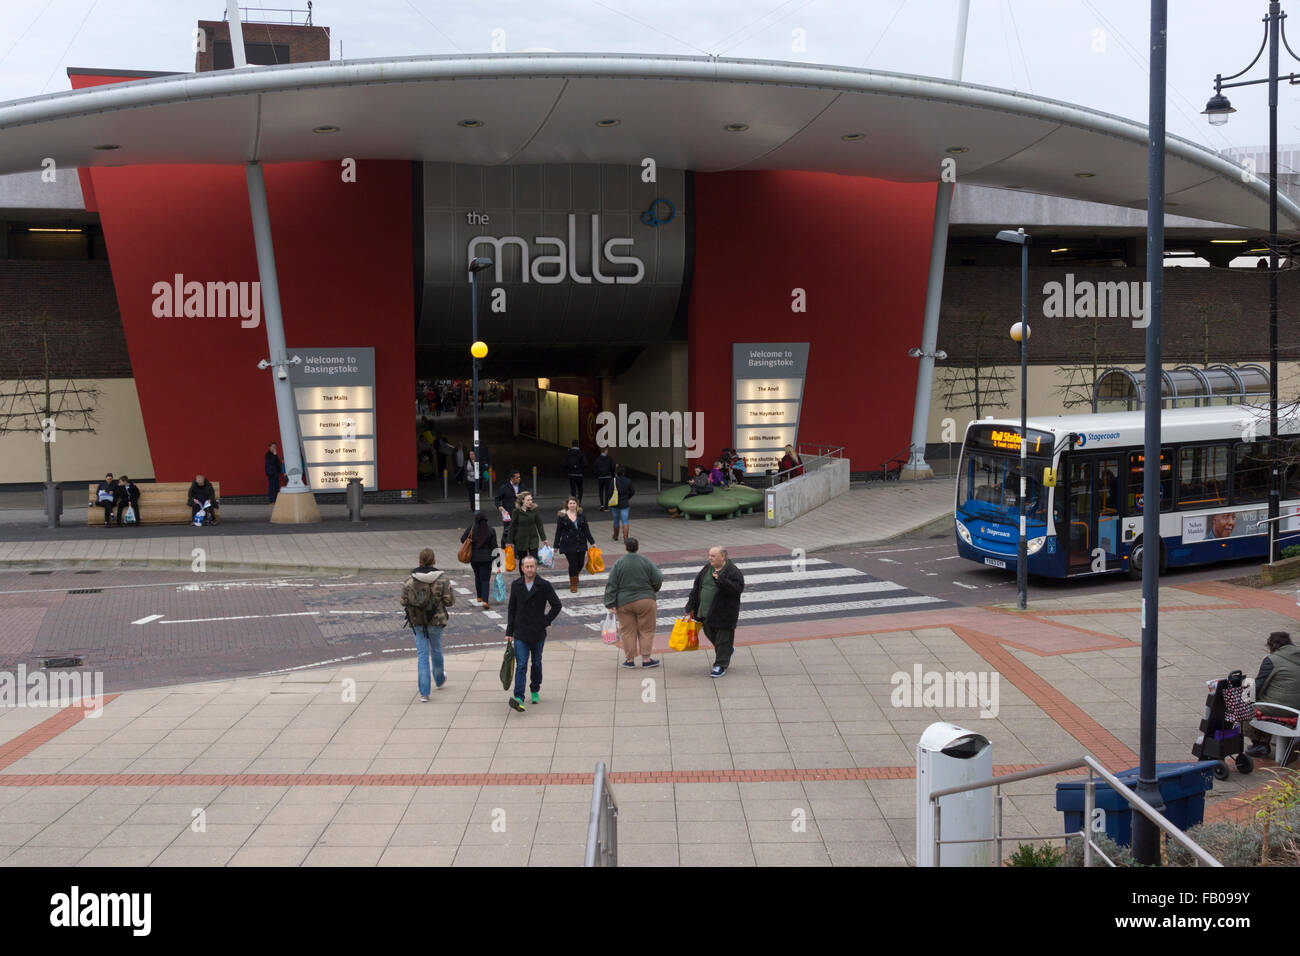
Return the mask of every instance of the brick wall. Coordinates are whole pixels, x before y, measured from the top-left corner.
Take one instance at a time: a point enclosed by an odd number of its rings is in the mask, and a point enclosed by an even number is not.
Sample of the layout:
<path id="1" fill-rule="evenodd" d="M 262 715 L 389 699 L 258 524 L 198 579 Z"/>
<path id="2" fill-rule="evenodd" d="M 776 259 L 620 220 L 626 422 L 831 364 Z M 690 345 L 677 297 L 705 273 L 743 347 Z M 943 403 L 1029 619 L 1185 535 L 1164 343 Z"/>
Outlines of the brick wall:
<path id="1" fill-rule="evenodd" d="M 1165 362 L 1204 363 L 1208 344 L 1209 361 L 1235 364 L 1268 360 L 1268 274 L 1266 270 L 1182 267 L 1164 270 L 1162 350 Z M 980 364 L 1017 364 L 1019 353 L 1007 332 L 1020 315 L 1020 269 L 1013 267 L 959 267 L 945 270 L 938 347 L 948 353 L 947 365 L 972 365 L 978 347 Z M 1044 315 L 1044 284 L 1052 282 L 1064 283 L 1066 271 L 1073 273 L 1075 282 L 1144 282 L 1145 268 L 1029 268 L 1028 320 L 1031 330 L 1029 357 L 1031 364 L 1058 364 L 1090 361 L 1095 336 L 1101 365 L 1143 362 L 1146 334 L 1125 318 L 1049 318 Z M 1300 357 L 1300 271 L 1291 270 L 1279 274 L 1279 357 L 1286 362 Z"/>
<path id="2" fill-rule="evenodd" d="M 285 44 L 289 46 L 290 62 L 297 63 L 330 60 L 330 41 L 329 28 L 320 26 L 298 26 L 282 24 L 246 23 L 243 32 L 245 43 Z M 196 51 L 196 72 L 213 71 L 213 52 L 217 42 L 230 42 L 229 23 L 222 21 L 198 21 L 197 27 L 206 34 L 203 51 Z"/>
<path id="3" fill-rule="evenodd" d="M 132 371 L 109 263 L 103 260 L 51 261 L 0 260 L 0 343 L 0 379 L 42 375 L 43 365 L 39 317 L 48 313 L 51 374 L 55 377 L 96 378 L 130 378 Z"/>

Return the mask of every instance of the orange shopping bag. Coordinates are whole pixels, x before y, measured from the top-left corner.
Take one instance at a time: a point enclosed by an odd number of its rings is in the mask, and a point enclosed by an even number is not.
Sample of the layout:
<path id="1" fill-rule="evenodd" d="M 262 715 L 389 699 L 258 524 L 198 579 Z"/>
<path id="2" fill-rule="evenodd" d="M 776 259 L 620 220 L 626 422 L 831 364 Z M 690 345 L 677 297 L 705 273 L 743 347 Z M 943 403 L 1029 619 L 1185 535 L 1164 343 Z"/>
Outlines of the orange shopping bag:
<path id="1" fill-rule="evenodd" d="M 670 638 L 670 648 L 675 651 L 685 651 L 698 650 L 699 646 L 698 633 L 700 626 L 699 622 L 687 617 L 676 619 Z"/>
<path id="2" fill-rule="evenodd" d="M 602 573 L 605 569 L 602 552 L 600 548 L 593 546 L 588 549 L 586 557 L 586 571 L 590 574 Z"/>
<path id="3" fill-rule="evenodd" d="M 513 572 L 516 568 L 515 552 L 512 545 L 506 545 L 504 552 L 504 567 L 506 572 Z"/>

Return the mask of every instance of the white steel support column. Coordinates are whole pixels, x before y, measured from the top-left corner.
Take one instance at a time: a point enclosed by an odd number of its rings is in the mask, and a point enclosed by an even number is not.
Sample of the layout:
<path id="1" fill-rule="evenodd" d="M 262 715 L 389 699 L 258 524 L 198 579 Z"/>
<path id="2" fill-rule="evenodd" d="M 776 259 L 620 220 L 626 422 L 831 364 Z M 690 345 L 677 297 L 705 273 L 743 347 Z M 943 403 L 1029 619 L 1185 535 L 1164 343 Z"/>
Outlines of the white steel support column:
<path id="1" fill-rule="evenodd" d="M 948 238 L 948 227 L 953 184 L 942 180 L 938 183 L 923 326 L 909 458 L 899 476 L 904 479 L 933 478 L 933 471 L 925 459 L 925 449 L 928 429 L 942 288 Z M 952 80 L 960 80 L 963 68 L 970 0 L 960 0 L 952 72 Z"/>
<path id="2" fill-rule="evenodd" d="M 253 161 L 246 165 L 246 177 L 266 332 L 282 450 L 289 482 L 276 499 L 271 518 L 273 523 L 313 523 L 321 520 L 314 496 L 304 481 L 303 464 L 298 437 L 296 405 L 288 373 L 289 358 L 287 354 L 264 175 L 260 163 Z M 236 68 L 247 66 L 237 0 L 227 0 L 228 15 L 233 60 Z"/>

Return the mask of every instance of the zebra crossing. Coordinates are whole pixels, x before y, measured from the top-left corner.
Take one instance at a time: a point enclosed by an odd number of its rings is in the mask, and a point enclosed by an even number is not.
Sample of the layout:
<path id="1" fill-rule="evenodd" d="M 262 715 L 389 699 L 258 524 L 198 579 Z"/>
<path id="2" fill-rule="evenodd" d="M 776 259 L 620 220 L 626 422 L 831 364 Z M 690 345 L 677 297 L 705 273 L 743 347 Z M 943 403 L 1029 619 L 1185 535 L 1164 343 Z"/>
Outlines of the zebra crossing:
<path id="1" fill-rule="evenodd" d="M 740 559 L 735 562 L 745 576 L 739 624 L 757 624 L 885 613 L 916 609 L 935 609 L 954 606 L 952 602 L 915 592 L 898 584 L 822 558 L 772 558 Z M 657 627 L 671 627 L 684 608 L 702 560 L 659 565 L 665 579 L 658 595 Z M 577 596 L 561 589 L 560 595 L 564 605 L 558 624 L 567 618 L 599 632 L 605 615 L 604 590 L 609 574 L 582 575 Z"/>

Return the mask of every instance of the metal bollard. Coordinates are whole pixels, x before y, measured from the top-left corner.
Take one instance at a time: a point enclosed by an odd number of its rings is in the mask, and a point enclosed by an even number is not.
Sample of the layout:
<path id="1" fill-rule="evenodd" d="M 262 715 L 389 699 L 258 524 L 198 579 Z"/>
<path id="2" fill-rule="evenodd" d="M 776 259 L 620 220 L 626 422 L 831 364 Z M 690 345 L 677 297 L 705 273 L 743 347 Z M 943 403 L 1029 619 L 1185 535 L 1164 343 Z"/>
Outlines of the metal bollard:
<path id="1" fill-rule="evenodd" d="M 448 500 L 448 470 L 444 467 L 442 474 L 444 486 L 444 500 Z"/>
<path id="2" fill-rule="evenodd" d="M 540 490 L 538 486 L 538 469 L 535 464 L 532 468 L 532 489 L 535 496 L 540 497 Z"/>
<path id="3" fill-rule="evenodd" d="M 351 522 L 362 522 L 361 514 L 363 502 L 363 486 L 360 478 L 350 478 L 346 490 L 346 502 Z"/>
<path id="4" fill-rule="evenodd" d="M 63 509 L 63 493 L 61 483 L 51 482 L 45 482 L 43 490 L 43 502 L 48 528 L 61 527 L 61 517 Z"/>
<path id="5" fill-rule="evenodd" d="M 662 462 L 657 462 L 657 491 L 662 491 Z"/>

